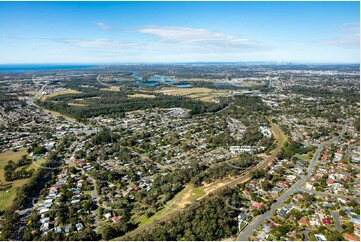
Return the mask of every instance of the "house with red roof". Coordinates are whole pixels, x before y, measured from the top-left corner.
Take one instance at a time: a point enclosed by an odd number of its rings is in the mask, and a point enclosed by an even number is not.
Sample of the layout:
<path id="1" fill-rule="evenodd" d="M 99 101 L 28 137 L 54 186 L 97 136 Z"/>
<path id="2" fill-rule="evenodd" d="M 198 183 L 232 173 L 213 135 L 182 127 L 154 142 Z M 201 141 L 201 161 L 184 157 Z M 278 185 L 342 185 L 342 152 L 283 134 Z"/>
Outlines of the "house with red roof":
<path id="1" fill-rule="evenodd" d="M 281 181 L 277 182 L 277 185 L 283 188 L 287 186 L 288 184 L 288 182 L 286 181 Z"/>
<path id="2" fill-rule="evenodd" d="M 360 241 L 360 238 L 359 238 L 348 233 L 344 233 L 342 234 L 345 239 L 349 241 Z"/>
<path id="3" fill-rule="evenodd" d="M 308 227 L 310 225 L 308 220 L 304 217 L 302 218 L 298 221 L 298 223 L 300 226 L 304 226 Z"/>
<path id="4" fill-rule="evenodd" d="M 270 227 L 278 227 L 281 225 L 277 223 L 272 220 L 271 219 L 267 225 Z"/>
<path id="5" fill-rule="evenodd" d="M 114 222 L 115 222 L 119 221 L 122 217 L 123 216 L 114 216 L 110 219 Z"/>
<path id="6" fill-rule="evenodd" d="M 323 217 L 322 222 L 324 225 L 328 225 L 332 224 L 332 223 L 329 218 L 324 218 Z"/>
<path id="7" fill-rule="evenodd" d="M 62 185 L 60 184 L 55 184 L 51 187 L 54 188 L 58 189 L 61 188 Z"/>
<path id="8" fill-rule="evenodd" d="M 327 154 L 323 154 L 321 160 L 325 161 L 328 157 L 328 155 Z"/>
<path id="9" fill-rule="evenodd" d="M 243 193 L 244 195 L 249 196 L 250 196 L 249 192 L 246 190 L 244 190 Z"/>
<path id="10" fill-rule="evenodd" d="M 262 208 L 264 204 L 263 203 L 259 203 L 256 201 L 255 200 L 252 204 L 253 207 L 258 209 Z"/>

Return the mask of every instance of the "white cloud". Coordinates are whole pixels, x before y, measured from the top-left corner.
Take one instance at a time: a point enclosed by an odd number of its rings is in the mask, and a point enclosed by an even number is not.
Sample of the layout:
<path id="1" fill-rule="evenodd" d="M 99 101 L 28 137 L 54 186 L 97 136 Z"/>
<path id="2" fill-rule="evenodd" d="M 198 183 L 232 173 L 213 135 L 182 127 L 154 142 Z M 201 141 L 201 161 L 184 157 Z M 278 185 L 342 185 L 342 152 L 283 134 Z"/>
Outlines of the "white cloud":
<path id="1" fill-rule="evenodd" d="M 359 22 L 350 22 L 346 23 L 342 23 L 337 26 L 341 27 L 339 28 L 339 32 L 344 32 L 345 34 L 344 36 L 336 38 L 321 40 L 321 44 L 337 46 L 347 48 L 359 48 L 360 46 L 360 26 Z"/>
<path id="2" fill-rule="evenodd" d="M 104 39 L 97 39 L 93 40 L 87 39 L 60 39 L 62 40 L 58 40 L 58 41 L 63 43 L 72 45 L 73 46 L 86 48 L 101 49 L 112 49 L 125 48 L 129 47 L 129 44 L 122 42 L 114 40 Z"/>
<path id="3" fill-rule="evenodd" d="M 348 35 L 337 38 L 327 39 L 319 41 L 319 44 L 326 45 L 336 46 L 346 48 L 360 48 L 360 34 L 351 34 L 353 35 Z"/>
<path id="4" fill-rule="evenodd" d="M 120 41 L 116 40 L 104 39 L 57 39 L 55 41 L 68 45 L 79 48 L 89 51 L 104 52 L 112 53 L 116 54 L 120 52 L 136 53 L 143 52 L 147 52 L 155 54 L 158 53 L 175 53 L 181 51 L 187 51 L 187 48 L 179 48 L 162 43 L 141 43 Z"/>
<path id="5" fill-rule="evenodd" d="M 361 23 L 357 22 L 344 22 L 346 23 L 341 23 L 337 25 L 339 26 L 357 26 Z"/>
<path id="6" fill-rule="evenodd" d="M 60 53 L 67 54 L 70 52 L 73 54 L 86 55 L 86 53 L 95 57 L 108 58 L 125 58 L 130 61 L 135 59 L 174 61 L 179 60 L 186 61 L 187 59 L 195 61 L 214 60 L 212 61 L 227 59 L 236 60 L 269 48 L 261 45 L 256 41 L 225 34 L 204 29 L 198 29 L 179 27 L 145 27 L 135 31 L 138 33 L 151 36 L 154 38 L 139 38 L 139 36 L 134 36 L 130 35 L 128 40 L 110 39 L 101 38 L 97 39 L 83 39 L 79 38 L 69 39 L 52 39 L 52 41 L 66 45 L 56 49 Z"/>
<path id="7" fill-rule="evenodd" d="M 199 29 L 180 27 L 146 27 L 144 28 L 138 29 L 138 32 L 145 34 L 154 36 L 158 37 L 163 41 L 169 43 L 179 44 L 186 45 L 191 45 L 195 47 L 202 47 L 213 48 L 217 49 L 221 48 L 223 51 L 227 49 L 252 49 L 261 47 L 257 41 L 251 40 L 245 38 L 241 38 L 217 32 L 210 31 L 205 29 Z"/>
<path id="8" fill-rule="evenodd" d="M 102 30 L 107 31 L 112 29 L 111 26 L 110 26 L 103 22 L 96 22 L 96 26 L 100 28 Z"/>
<path id="9" fill-rule="evenodd" d="M 360 27 L 359 23 L 353 22 L 349 23 L 347 23 L 339 24 L 338 27 L 339 32 L 347 32 L 350 34 L 348 35 L 359 34 L 360 32 Z"/>

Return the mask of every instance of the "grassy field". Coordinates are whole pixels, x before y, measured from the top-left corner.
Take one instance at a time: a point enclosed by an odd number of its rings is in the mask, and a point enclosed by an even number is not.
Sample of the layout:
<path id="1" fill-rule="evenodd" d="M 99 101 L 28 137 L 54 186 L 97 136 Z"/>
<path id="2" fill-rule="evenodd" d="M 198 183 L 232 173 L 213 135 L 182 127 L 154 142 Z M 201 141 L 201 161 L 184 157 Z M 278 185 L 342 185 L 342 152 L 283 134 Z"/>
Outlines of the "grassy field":
<path id="1" fill-rule="evenodd" d="M 102 88 L 99 90 L 110 91 L 119 91 L 120 89 L 120 87 L 116 86 L 110 86 L 107 88 Z"/>
<path id="2" fill-rule="evenodd" d="M 10 182 L 6 182 L 4 178 L 4 172 L 3 167 L 7 164 L 8 160 L 11 160 L 15 162 L 19 160 L 23 155 L 27 155 L 27 151 L 25 148 L 15 152 L 11 152 L 1 153 L 0 156 L 0 178 L 3 183 L 4 184 L 0 187 L 2 188 L 0 192 L 0 210 L 3 210 L 10 206 L 16 195 L 16 192 L 17 188 L 21 187 L 25 184 L 27 183 L 28 179 L 23 179 L 17 180 Z M 32 169 L 36 170 L 45 162 L 45 158 L 41 158 L 35 161 L 26 168 L 28 171 Z M 20 169 L 22 168 L 17 168 Z"/>
<path id="3" fill-rule="evenodd" d="M 7 163 L 10 160 L 14 161 L 14 162 L 19 160 L 23 155 L 27 155 L 27 151 L 24 147 L 24 149 L 20 149 L 20 150 L 16 152 L 12 152 L 0 153 L 0 174 L 1 180 L 4 176 L 4 171 L 3 169 L 4 167 Z"/>
<path id="4" fill-rule="evenodd" d="M 11 160 L 15 162 L 19 160 L 22 156 L 27 154 L 27 153 L 26 149 L 22 149 L 16 152 L 11 152 L 1 153 L 0 156 L 0 178 L 2 183 L 2 188 L 4 188 L 4 191 L 0 191 L 0 210 L 3 210 L 10 206 L 16 195 L 16 192 L 17 188 L 22 186 L 26 183 L 28 179 L 15 180 L 15 181 L 10 182 L 6 182 L 4 178 L 4 172 L 3 167 L 7 164 L 8 160 Z"/>
<path id="5" fill-rule="evenodd" d="M 76 120 L 70 117 L 64 115 L 58 112 L 53 111 L 45 109 L 44 110 L 46 111 L 57 117 L 62 117 L 72 122 L 76 122 Z"/>
<path id="6" fill-rule="evenodd" d="M 168 87 L 164 87 L 159 90 L 155 91 L 161 93 L 173 95 L 181 95 L 181 96 L 193 94 L 197 94 L 204 93 L 202 94 L 214 92 L 212 91 L 214 90 L 207 88 L 175 88 L 177 87 L 172 88 Z"/>
<path id="7" fill-rule="evenodd" d="M 155 95 L 147 94 L 138 93 L 133 95 L 128 95 L 129 98 L 153 98 L 157 97 Z"/>
<path id="8" fill-rule="evenodd" d="M 276 139 L 275 143 L 279 141 L 279 140 L 283 140 L 282 147 L 287 142 L 288 136 L 283 132 L 282 131 L 282 130 L 278 128 L 279 127 L 270 120 L 272 119 L 269 119 L 269 121 L 271 125 L 271 131 L 273 135 Z M 278 137 L 277 134 L 276 130 L 280 130 L 280 133 L 281 137 Z M 271 151 L 270 154 L 273 154 L 278 149 L 275 149 Z"/>
<path id="9" fill-rule="evenodd" d="M 67 103 L 68 105 L 73 106 L 79 106 L 83 107 L 87 105 L 80 103 Z"/>
<path id="10" fill-rule="evenodd" d="M 161 88 L 160 90 L 156 90 L 155 92 L 162 93 L 168 95 L 173 95 L 189 97 L 190 98 L 200 100 L 205 102 L 209 102 L 214 98 L 221 96 L 222 96 L 228 92 L 223 90 L 218 90 L 206 88 L 171 88 L 167 87 L 165 88 Z"/>
<path id="11" fill-rule="evenodd" d="M 192 190 L 188 200 L 191 202 L 193 202 L 200 198 L 201 197 L 207 193 L 202 189 L 200 188 L 192 188 Z"/>
<path id="12" fill-rule="evenodd" d="M 26 170 L 30 170 L 33 169 L 37 170 L 46 160 L 42 157 L 32 163 L 31 165 L 26 168 Z"/>
<path id="13" fill-rule="evenodd" d="M 66 90 L 53 93 L 45 95 L 42 95 L 40 98 L 40 100 L 44 101 L 45 100 L 48 98 L 54 97 L 59 95 L 68 94 L 74 94 L 81 93 L 81 92 L 74 90 L 68 89 L 70 90 Z"/>

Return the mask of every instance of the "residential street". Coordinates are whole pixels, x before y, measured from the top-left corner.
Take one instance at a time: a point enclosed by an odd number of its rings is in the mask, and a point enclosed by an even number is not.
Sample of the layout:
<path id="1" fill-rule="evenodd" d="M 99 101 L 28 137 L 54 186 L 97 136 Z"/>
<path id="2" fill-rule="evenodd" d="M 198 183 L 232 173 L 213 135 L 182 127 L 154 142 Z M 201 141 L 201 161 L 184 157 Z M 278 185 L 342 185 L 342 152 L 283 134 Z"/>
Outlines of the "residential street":
<path id="1" fill-rule="evenodd" d="M 330 213 L 333 218 L 335 222 L 336 228 L 337 231 L 340 232 L 342 231 L 342 226 L 340 220 L 340 214 L 338 212 L 330 211 Z"/>
<path id="2" fill-rule="evenodd" d="M 247 241 L 248 237 L 252 235 L 256 228 L 266 221 L 266 220 L 271 218 L 273 213 L 282 206 L 283 203 L 292 195 L 296 192 L 300 190 L 303 183 L 309 179 L 313 172 L 321 152 L 325 146 L 336 140 L 346 132 L 346 124 L 343 128 L 339 137 L 335 137 L 331 139 L 320 144 L 312 158 L 308 167 L 306 175 L 303 176 L 295 183 L 285 192 L 279 197 L 275 203 L 271 205 L 271 209 L 264 213 L 265 214 L 260 215 L 252 220 L 246 228 L 242 231 L 240 235 L 237 239 L 239 241 Z"/>

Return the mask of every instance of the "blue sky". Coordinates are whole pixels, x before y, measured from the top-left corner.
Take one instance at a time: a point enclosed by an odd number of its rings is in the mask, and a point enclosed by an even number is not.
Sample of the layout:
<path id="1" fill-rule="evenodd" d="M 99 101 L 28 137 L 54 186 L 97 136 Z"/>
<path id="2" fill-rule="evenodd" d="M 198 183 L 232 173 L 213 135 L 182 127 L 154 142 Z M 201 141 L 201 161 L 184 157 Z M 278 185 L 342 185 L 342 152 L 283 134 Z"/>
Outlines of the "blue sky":
<path id="1" fill-rule="evenodd" d="M 0 2 L 0 64 L 23 63 L 117 63 L 140 62 L 188 62 L 205 61 L 209 62 L 228 61 L 279 61 L 302 62 L 359 63 L 360 55 L 360 7 L 359 2 Z"/>

